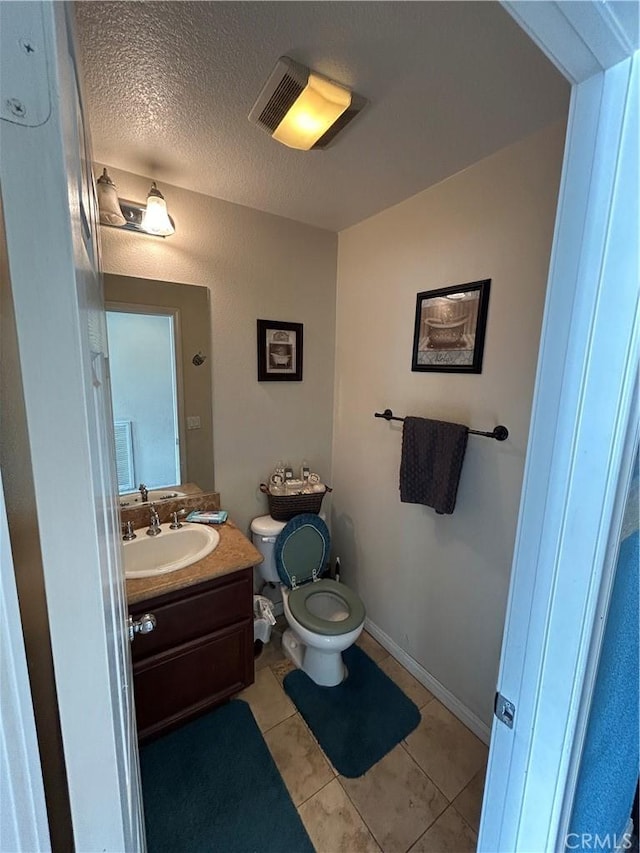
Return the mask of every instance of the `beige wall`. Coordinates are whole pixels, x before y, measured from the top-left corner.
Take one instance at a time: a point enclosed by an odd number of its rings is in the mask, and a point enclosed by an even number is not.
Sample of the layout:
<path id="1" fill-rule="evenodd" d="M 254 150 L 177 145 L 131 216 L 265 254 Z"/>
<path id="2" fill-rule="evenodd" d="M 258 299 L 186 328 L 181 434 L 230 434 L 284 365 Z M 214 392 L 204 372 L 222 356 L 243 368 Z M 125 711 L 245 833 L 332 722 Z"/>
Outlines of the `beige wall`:
<path id="1" fill-rule="evenodd" d="M 362 593 L 370 619 L 484 723 L 490 724 L 521 486 L 543 305 L 563 147 L 564 127 L 554 126 L 505 149 L 444 182 L 339 234 L 333 470 L 333 545 L 342 560 L 343 577 Z M 511 438 L 503 444 L 481 437 L 470 436 L 454 515 L 438 517 L 431 508 L 400 503 L 398 485 L 402 427 L 372 417 L 387 406 L 395 412 L 466 423 L 475 429 L 489 429 L 501 422 L 509 428 Z M 411 352 L 417 292 L 486 278 L 492 281 L 482 375 L 411 373 Z"/>
<path id="2" fill-rule="evenodd" d="M 164 240 L 102 227 L 101 231 L 104 272 L 181 283 L 207 285 L 211 294 L 214 453 L 215 487 L 221 494 L 222 504 L 244 530 L 252 517 L 267 511 L 264 498 L 257 487 L 280 459 L 298 466 L 304 457 L 326 478 L 330 471 L 333 398 L 336 268 L 337 236 L 333 233 L 164 184 L 161 188 L 177 226 L 176 234 Z M 257 383 L 256 348 L 256 320 L 260 318 L 304 323 L 304 381 Z M 149 179 L 108 168 L 122 198 L 144 201 L 150 185 Z"/>

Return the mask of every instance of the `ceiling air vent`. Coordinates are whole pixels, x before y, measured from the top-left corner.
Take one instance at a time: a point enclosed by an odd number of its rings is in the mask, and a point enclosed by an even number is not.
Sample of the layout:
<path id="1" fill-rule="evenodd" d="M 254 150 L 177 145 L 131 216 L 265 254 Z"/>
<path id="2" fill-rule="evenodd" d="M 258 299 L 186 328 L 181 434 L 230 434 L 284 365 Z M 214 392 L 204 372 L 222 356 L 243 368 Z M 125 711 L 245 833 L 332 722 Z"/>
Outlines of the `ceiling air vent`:
<path id="1" fill-rule="evenodd" d="M 287 146 L 304 150 L 327 148 L 339 133 L 360 112 L 367 102 L 364 98 L 285 56 L 280 58 L 249 114 L 249 120 Z"/>
<path id="2" fill-rule="evenodd" d="M 271 134 L 275 131 L 290 108 L 304 89 L 306 82 L 301 83 L 288 74 L 286 73 L 277 81 L 277 85 L 258 116 L 254 119 L 255 106 L 248 118 L 259 124 Z"/>

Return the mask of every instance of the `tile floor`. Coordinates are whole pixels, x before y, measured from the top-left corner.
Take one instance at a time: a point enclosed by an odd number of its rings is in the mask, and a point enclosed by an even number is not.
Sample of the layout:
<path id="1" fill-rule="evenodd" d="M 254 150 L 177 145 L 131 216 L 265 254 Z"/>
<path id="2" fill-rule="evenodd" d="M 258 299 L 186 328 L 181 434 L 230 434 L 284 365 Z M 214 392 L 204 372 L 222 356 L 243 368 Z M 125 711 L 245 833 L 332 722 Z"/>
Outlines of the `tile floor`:
<path id="1" fill-rule="evenodd" d="M 357 643 L 420 708 L 422 718 L 418 728 L 359 779 L 348 779 L 337 774 L 282 687 L 284 676 L 294 667 L 281 653 L 279 623 L 256 663 L 256 682 L 238 697 L 248 702 L 308 833 L 318 853 L 454 853 L 475 852 L 488 748 L 419 683 L 366 632 Z"/>

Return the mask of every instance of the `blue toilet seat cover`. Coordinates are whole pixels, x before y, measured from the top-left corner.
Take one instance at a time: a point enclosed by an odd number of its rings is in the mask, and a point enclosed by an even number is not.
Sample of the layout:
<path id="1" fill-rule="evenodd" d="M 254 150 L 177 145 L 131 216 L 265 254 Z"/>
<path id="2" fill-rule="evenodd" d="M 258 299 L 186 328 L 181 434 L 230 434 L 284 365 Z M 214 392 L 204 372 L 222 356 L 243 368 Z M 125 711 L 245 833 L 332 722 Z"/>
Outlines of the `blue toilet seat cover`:
<path id="1" fill-rule="evenodd" d="M 307 513 L 296 516 L 288 522 L 277 537 L 274 548 L 276 568 L 281 581 L 290 589 L 312 581 L 314 575 L 319 578 L 327 563 L 330 546 L 330 536 L 326 524 L 318 515 Z"/>

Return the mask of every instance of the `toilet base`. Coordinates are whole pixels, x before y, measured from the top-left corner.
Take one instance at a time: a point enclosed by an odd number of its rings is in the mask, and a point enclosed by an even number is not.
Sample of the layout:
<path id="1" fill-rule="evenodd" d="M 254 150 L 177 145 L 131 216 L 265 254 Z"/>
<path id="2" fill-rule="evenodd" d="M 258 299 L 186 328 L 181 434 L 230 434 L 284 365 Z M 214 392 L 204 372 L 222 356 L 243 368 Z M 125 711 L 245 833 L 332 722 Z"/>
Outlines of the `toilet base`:
<path id="1" fill-rule="evenodd" d="M 298 669 L 302 669 L 315 683 L 321 686 L 332 687 L 339 685 L 346 678 L 346 671 L 340 651 L 326 651 L 322 649 L 306 646 L 297 636 L 292 629 L 288 628 L 282 636 L 282 649 L 284 654 Z"/>
<path id="2" fill-rule="evenodd" d="M 292 662 L 297 669 L 301 669 L 304 655 L 304 646 L 291 629 L 287 628 L 283 633 L 281 643 L 282 651 L 286 658 Z"/>

